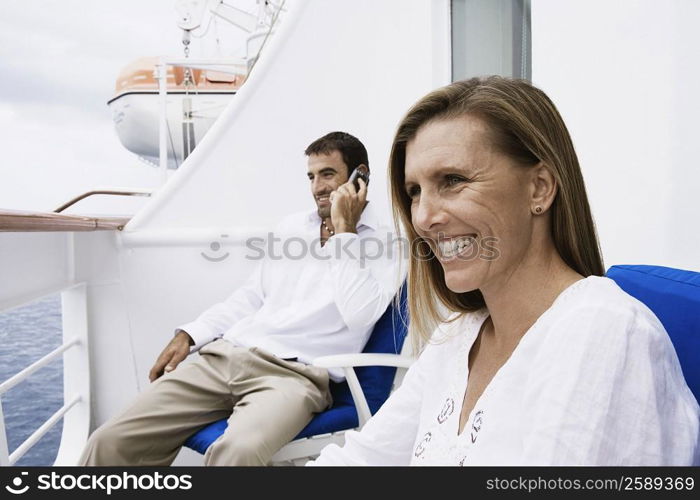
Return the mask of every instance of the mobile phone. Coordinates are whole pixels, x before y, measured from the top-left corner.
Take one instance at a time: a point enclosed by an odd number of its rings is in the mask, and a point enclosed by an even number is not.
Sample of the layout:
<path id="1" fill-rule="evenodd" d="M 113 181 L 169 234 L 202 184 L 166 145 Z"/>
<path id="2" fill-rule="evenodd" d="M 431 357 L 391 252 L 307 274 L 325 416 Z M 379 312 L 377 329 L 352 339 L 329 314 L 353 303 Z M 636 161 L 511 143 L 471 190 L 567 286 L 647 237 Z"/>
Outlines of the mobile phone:
<path id="1" fill-rule="evenodd" d="M 369 181 L 369 172 L 367 168 L 363 165 L 361 165 L 354 169 L 349 177 L 348 182 L 353 182 L 356 190 L 359 191 L 360 187 L 359 183 L 357 179 L 360 178 L 364 181 L 365 185 L 367 185 Z"/>

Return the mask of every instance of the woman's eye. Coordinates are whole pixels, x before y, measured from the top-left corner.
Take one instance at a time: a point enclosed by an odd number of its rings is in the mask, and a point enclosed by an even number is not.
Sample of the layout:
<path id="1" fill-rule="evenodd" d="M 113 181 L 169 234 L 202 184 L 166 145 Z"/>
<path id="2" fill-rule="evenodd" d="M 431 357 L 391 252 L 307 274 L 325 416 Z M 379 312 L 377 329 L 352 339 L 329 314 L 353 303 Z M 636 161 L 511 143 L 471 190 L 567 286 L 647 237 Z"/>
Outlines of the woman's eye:
<path id="1" fill-rule="evenodd" d="M 464 182 L 467 180 L 463 177 L 458 175 L 450 174 L 445 176 L 445 180 L 447 185 L 451 187 L 456 185 L 462 182 Z"/>
<path id="2" fill-rule="evenodd" d="M 410 186 L 406 191 L 408 196 L 412 199 L 419 195 L 420 193 L 420 187 L 418 186 Z"/>

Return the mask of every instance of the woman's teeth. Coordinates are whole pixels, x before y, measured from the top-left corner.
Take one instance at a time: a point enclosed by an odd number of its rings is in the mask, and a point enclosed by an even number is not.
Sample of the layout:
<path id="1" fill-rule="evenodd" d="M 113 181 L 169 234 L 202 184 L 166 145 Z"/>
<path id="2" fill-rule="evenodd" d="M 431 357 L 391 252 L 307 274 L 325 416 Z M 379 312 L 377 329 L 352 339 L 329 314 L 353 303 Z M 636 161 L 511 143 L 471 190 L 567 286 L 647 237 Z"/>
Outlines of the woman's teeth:
<path id="1" fill-rule="evenodd" d="M 441 258 L 451 258 L 461 254 L 466 250 L 473 246 L 475 239 L 473 236 L 467 236 L 438 242 L 438 246 Z"/>

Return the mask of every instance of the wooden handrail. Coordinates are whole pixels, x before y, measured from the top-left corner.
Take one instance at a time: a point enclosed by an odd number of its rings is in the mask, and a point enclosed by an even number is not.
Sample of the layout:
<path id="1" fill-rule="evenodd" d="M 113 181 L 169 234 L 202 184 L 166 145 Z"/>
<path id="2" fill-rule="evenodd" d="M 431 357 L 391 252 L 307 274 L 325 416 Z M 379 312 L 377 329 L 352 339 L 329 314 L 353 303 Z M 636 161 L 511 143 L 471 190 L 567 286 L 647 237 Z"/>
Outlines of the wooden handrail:
<path id="1" fill-rule="evenodd" d="M 37 212 L 0 209 L 0 232 L 21 232 L 72 231 L 117 230 L 121 230 L 131 218 L 125 217 L 96 217 Z"/>

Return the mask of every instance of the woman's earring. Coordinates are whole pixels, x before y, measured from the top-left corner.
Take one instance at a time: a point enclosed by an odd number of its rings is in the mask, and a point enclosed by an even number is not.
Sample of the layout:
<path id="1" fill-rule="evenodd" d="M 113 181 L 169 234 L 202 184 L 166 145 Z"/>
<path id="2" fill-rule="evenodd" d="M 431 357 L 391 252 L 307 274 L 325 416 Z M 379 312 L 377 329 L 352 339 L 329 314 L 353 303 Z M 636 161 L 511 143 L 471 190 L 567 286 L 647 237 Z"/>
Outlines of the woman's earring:
<path id="1" fill-rule="evenodd" d="M 542 207 L 540 206 L 536 206 L 534 211 L 535 211 L 536 214 L 538 214 L 542 213 Z"/>

